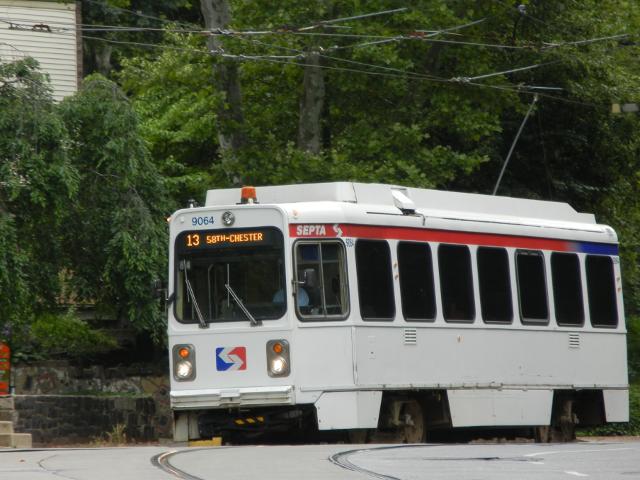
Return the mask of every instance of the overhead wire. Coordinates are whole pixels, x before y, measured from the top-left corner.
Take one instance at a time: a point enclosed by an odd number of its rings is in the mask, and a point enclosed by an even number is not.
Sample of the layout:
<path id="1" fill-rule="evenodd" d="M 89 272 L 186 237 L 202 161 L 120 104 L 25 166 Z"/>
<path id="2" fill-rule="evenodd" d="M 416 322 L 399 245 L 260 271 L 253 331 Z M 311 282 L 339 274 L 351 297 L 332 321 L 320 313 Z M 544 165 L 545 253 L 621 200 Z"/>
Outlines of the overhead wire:
<path id="1" fill-rule="evenodd" d="M 433 80 L 441 82 L 458 82 L 474 84 L 474 81 L 495 76 L 518 72 L 562 62 L 559 60 L 546 62 L 528 66 L 516 68 L 504 71 L 491 73 L 472 77 L 461 77 L 447 78 L 434 75 L 422 74 L 415 72 L 411 72 L 391 67 L 378 65 L 335 57 L 324 53 L 326 50 L 321 49 L 315 52 L 321 57 L 327 59 L 371 68 L 380 69 Z M 303 50 L 280 46 L 266 43 L 259 40 L 249 39 L 250 42 L 273 48 L 278 48 L 297 53 L 300 56 L 306 54 Z M 541 90 L 551 90 L 558 91 L 563 88 L 546 86 L 519 86 L 522 88 Z M 473 22 L 473 24 L 479 23 L 479 21 Z M 332 51 L 332 49 L 327 50 Z"/>
<path id="2" fill-rule="evenodd" d="M 425 34 L 428 37 L 436 36 L 440 34 L 448 33 L 479 24 L 487 20 L 489 18 L 487 17 L 465 24 L 434 31 L 416 30 L 417 33 Z M 397 36 L 389 39 L 362 43 L 343 46 L 332 47 L 333 50 L 342 50 L 352 48 L 361 48 L 361 47 L 387 43 L 398 41 L 403 39 L 402 36 Z"/>
<path id="3" fill-rule="evenodd" d="M 404 75 L 417 76 L 417 77 L 431 79 L 437 81 L 448 82 L 446 78 L 433 75 L 423 74 L 418 73 L 387 66 L 379 65 L 342 58 L 325 54 L 325 48 L 313 51 L 322 58 L 344 63 L 393 72 L 399 73 Z M 301 58 L 309 54 L 303 50 L 269 44 L 255 39 L 248 39 L 250 42 L 273 48 L 278 48 L 293 52 L 295 52 L 297 58 Z"/>
<path id="4" fill-rule="evenodd" d="M 344 46 L 328 47 L 335 50 L 339 50 L 400 41 L 422 41 L 432 43 L 513 50 L 549 49 L 567 46 L 575 46 L 604 41 L 620 40 L 632 36 L 626 33 L 573 41 L 557 42 L 542 42 L 539 47 L 532 45 L 516 45 L 471 41 L 466 41 L 432 38 L 441 34 L 450 33 L 486 21 L 485 18 L 461 25 L 439 30 L 416 30 L 411 32 L 394 35 L 386 35 L 359 33 L 314 32 L 288 28 L 265 30 L 249 30 L 239 31 L 228 29 L 217 29 L 211 30 L 121 26 L 113 25 L 79 24 L 60 22 L 43 23 L 33 24 L 31 19 L 23 19 L 15 18 L 0 18 L 0 22 L 12 25 L 14 28 L 31 30 L 35 26 L 44 26 L 49 29 L 48 33 L 57 33 L 53 30 L 67 31 L 124 33 L 161 32 L 169 31 L 173 33 L 184 34 L 212 35 L 234 37 L 271 35 L 275 36 L 292 35 L 332 38 L 369 39 L 370 42 Z M 378 12 L 378 14 L 389 12 Z"/>
<path id="5" fill-rule="evenodd" d="M 374 12 L 352 16 L 333 19 L 331 20 L 320 21 L 310 26 L 298 28 L 298 31 L 303 31 L 318 28 L 322 26 L 343 22 L 362 19 L 377 16 L 385 15 L 407 11 L 409 7 L 402 7 L 398 8 L 389 10 Z"/>
<path id="6" fill-rule="evenodd" d="M 352 68 L 338 67 L 327 65 L 315 65 L 311 68 L 319 68 L 325 70 L 362 74 L 379 77 L 405 80 L 410 79 L 435 82 L 444 85 L 472 86 L 482 89 L 488 89 L 530 95 L 535 95 L 566 103 L 577 104 L 589 106 L 600 107 L 600 105 L 572 100 L 552 95 L 537 92 L 536 90 L 548 87 L 543 87 L 523 85 L 496 85 L 473 82 L 473 81 L 462 83 L 443 78 L 432 78 L 409 72 L 403 71 L 403 74 L 380 72 L 375 72 Z M 259 61 L 286 66 L 302 66 L 302 64 L 283 59 L 256 56 L 256 57 L 213 52 L 213 55 L 217 55 L 223 58 Z M 155 48 L 168 48 L 163 45 L 155 44 L 149 44 L 138 42 L 129 42 L 106 39 L 99 37 L 87 37 L 92 40 L 103 41 L 108 43 L 125 44 L 132 44 L 137 46 Z M 210 55 L 212 52 L 195 49 L 187 49 L 179 47 L 167 47 L 171 50 Z"/>
<path id="7" fill-rule="evenodd" d="M 299 60 L 300 54 L 293 56 L 259 55 L 230 54 L 225 52 L 212 52 L 191 48 L 177 47 L 164 44 L 157 44 L 141 42 L 124 41 L 84 35 L 84 39 L 123 45 L 129 45 L 148 48 L 166 49 L 200 54 L 215 55 L 229 59 L 262 61 L 285 65 L 297 65 L 289 60 Z M 328 59 L 352 64 L 369 68 L 386 70 L 388 72 L 377 72 L 369 70 L 322 65 L 316 67 L 322 69 L 377 76 L 389 78 L 422 80 L 436 82 L 442 84 L 450 84 L 461 83 L 455 79 L 450 79 L 383 66 L 323 55 Z M 530 86 L 526 85 L 506 86 L 492 85 L 468 81 L 463 84 L 481 88 L 487 88 L 505 91 L 529 93 L 533 90 L 553 87 Z M 563 102 L 561 97 L 550 96 Z M 64 35 L 64 32 L 57 32 Z"/>
<path id="8" fill-rule="evenodd" d="M 538 95 L 536 94 L 533 98 L 531 103 L 525 116 L 510 147 L 509 151 L 501 169 L 499 176 L 493 190 L 492 195 L 495 196 L 499 188 L 502 179 L 510 159 L 520 136 L 534 107 L 538 100 Z"/>
<path id="9" fill-rule="evenodd" d="M 23 50 L 22 50 L 14 45 L 7 42 L 0 42 L 0 45 L 4 45 L 9 47 L 19 53 L 23 55 L 29 55 Z"/>
<path id="10" fill-rule="evenodd" d="M 475 81 L 482 79 L 489 78 L 500 75 L 504 75 L 517 72 L 539 68 L 543 66 L 554 65 L 552 64 L 562 63 L 562 60 L 555 60 L 522 67 L 520 67 L 504 71 L 495 72 L 476 76 L 472 77 L 456 77 L 456 80 L 463 82 Z"/>
<path id="11" fill-rule="evenodd" d="M 344 46 L 344 48 L 356 48 L 369 44 L 379 44 L 405 40 L 420 40 L 439 43 L 508 49 L 523 49 L 532 47 L 522 46 L 459 41 L 431 38 L 438 35 L 453 32 L 486 21 L 486 17 L 466 24 L 435 31 L 421 30 L 412 33 L 392 36 L 365 34 L 351 34 L 320 32 L 310 32 L 309 30 L 334 23 L 398 12 L 408 10 L 404 8 L 390 10 L 317 22 L 301 29 L 259 30 L 236 31 L 228 30 L 168 29 L 176 33 L 230 36 L 240 38 L 261 35 L 281 35 L 285 34 L 343 38 L 366 38 L 375 40 L 364 44 Z M 478 87 L 512 91 L 525 92 L 532 90 L 558 90 L 558 87 L 519 85 L 511 86 L 490 85 L 476 82 L 477 80 L 539 67 L 543 65 L 556 62 L 549 62 L 472 77 L 457 77 L 450 79 L 389 67 L 335 57 L 319 51 L 321 57 L 334 61 L 365 67 L 369 69 L 384 70 L 390 73 L 374 72 L 367 70 L 321 65 L 317 67 L 333 70 L 397 78 L 419 79 L 443 83 L 461 83 Z M 210 54 L 232 59 L 270 61 L 276 63 L 292 64 L 291 60 L 298 60 L 306 53 L 298 50 L 296 55 L 260 55 L 230 54 L 223 51 L 213 52 L 140 42 L 123 41 L 83 35 L 85 39 L 125 45 L 131 45 L 150 48 L 166 48 L 178 51 L 184 51 Z M 81 24 L 79 30 L 86 32 L 98 31 L 113 32 L 167 31 L 167 28 L 111 26 Z M 628 37 L 627 33 L 614 36 L 604 37 L 568 42 L 546 44 L 545 48 L 556 48 L 566 45 L 578 45 Z M 92 0 L 87 1 L 144 18 L 156 20 L 164 24 L 179 25 L 179 23 L 112 6 Z M 74 24 L 70 28 L 56 27 L 64 31 L 78 30 L 78 26 Z M 562 101 L 568 100 L 560 97 L 539 94 Z M 16 24 L 15 20 L 0 19 L 0 21 Z M 328 52 L 343 47 L 329 47 Z"/>
<path id="12" fill-rule="evenodd" d="M 618 40 L 625 39 L 631 37 L 631 34 L 619 34 L 608 36 L 576 41 L 572 41 L 556 43 L 551 43 L 543 42 L 543 49 L 547 49 L 556 48 L 563 46 L 572 46 L 583 45 L 597 42 L 601 41 L 612 40 Z"/>

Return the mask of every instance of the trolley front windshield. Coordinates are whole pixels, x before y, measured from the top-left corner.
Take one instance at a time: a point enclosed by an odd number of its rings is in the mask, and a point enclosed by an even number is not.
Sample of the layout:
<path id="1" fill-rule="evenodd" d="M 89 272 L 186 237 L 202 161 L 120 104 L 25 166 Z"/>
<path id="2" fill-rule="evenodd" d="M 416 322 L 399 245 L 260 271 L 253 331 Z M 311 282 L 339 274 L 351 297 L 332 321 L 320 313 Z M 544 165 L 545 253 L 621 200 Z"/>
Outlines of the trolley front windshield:
<path id="1" fill-rule="evenodd" d="M 242 229 L 191 231 L 181 233 L 176 239 L 175 290 L 175 315 L 178 321 L 185 323 L 199 323 L 265 320 L 281 318 L 286 312 L 283 234 L 275 228 L 264 227 L 252 229 Z"/>

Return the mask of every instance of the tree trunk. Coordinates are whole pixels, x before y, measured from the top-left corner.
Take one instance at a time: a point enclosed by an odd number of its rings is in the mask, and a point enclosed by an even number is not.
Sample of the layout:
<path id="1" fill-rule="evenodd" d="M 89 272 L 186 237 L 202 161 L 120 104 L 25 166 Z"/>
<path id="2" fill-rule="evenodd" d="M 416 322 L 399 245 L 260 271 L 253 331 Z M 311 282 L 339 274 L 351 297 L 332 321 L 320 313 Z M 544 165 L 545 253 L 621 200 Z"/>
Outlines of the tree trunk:
<path id="1" fill-rule="evenodd" d="M 322 136 L 321 121 L 321 117 L 323 110 L 325 95 L 325 89 L 324 76 L 320 64 L 320 54 L 316 51 L 310 51 L 305 58 L 303 92 L 303 96 L 300 103 L 300 107 L 298 137 L 298 147 L 303 150 L 313 154 L 319 154 L 321 149 L 321 140 Z"/>
<path id="2" fill-rule="evenodd" d="M 106 77 L 108 77 L 113 68 L 111 61 L 112 51 L 113 53 L 113 46 L 106 44 L 104 45 L 96 45 L 94 48 L 94 57 L 95 67 L 98 72 Z"/>
<path id="3" fill-rule="evenodd" d="M 237 64 L 223 59 L 220 59 L 214 63 L 213 72 L 214 83 L 225 96 L 224 104 L 218 109 L 218 136 L 221 153 L 235 153 L 247 143 L 243 130 L 244 120 L 242 109 L 241 92 Z M 205 26 L 208 30 L 227 29 L 231 20 L 231 14 L 228 0 L 201 0 L 201 11 L 205 21 Z M 219 35 L 210 35 L 207 41 L 207 46 L 211 52 L 222 52 L 222 43 Z"/>

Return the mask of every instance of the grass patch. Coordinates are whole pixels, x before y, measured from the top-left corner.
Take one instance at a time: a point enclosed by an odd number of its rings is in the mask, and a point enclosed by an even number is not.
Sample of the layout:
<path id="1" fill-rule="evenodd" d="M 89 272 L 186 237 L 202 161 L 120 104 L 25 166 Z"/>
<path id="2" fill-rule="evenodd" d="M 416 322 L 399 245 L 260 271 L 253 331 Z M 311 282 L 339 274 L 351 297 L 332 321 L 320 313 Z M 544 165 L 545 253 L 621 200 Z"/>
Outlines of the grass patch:
<path id="1" fill-rule="evenodd" d="M 120 424 L 115 425 L 110 432 L 106 432 L 103 436 L 99 437 L 93 439 L 92 445 L 97 446 L 120 446 L 127 445 L 128 441 L 126 433 L 126 424 Z"/>

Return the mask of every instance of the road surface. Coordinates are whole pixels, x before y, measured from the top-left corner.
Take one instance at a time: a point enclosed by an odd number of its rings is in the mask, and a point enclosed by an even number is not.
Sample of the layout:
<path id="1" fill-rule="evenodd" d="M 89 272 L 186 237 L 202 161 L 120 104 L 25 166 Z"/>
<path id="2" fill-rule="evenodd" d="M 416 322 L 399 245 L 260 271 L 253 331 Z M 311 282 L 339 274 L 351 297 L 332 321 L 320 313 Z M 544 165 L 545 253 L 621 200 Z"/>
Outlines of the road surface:
<path id="1" fill-rule="evenodd" d="M 264 480 L 334 479 L 437 480 L 495 480 L 506 479 L 533 480 L 616 479 L 625 480 L 640 479 L 640 440 L 626 442 L 614 441 L 558 444 L 408 445 L 333 445 L 216 447 L 196 448 L 159 446 L 77 449 L 0 450 L 0 480 L 177 480 L 242 480 L 254 478 Z"/>

